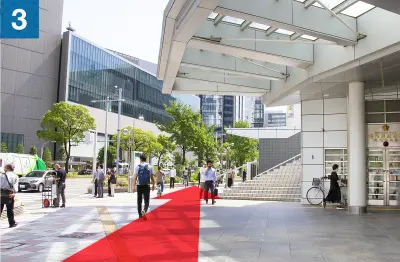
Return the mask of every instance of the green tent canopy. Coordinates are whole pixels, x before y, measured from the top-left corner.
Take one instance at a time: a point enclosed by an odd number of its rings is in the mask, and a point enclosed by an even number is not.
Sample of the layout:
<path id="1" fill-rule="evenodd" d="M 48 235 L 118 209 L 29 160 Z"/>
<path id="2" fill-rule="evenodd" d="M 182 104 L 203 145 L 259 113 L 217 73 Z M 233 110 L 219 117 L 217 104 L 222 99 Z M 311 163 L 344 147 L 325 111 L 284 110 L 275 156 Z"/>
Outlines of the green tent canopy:
<path id="1" fill-rule="evenodd" d="M 35 170 L 47 170 L 47 167 L 44 161 L 36 155 L 35 154 L 36 159 L 36 163 L 34 169 Z"/>

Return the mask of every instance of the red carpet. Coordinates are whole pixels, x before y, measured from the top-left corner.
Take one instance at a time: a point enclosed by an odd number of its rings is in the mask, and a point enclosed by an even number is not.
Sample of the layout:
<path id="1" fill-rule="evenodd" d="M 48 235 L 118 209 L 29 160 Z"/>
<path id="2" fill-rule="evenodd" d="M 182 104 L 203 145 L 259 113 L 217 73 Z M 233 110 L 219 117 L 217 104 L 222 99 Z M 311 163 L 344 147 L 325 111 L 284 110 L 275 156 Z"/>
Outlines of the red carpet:
<path id="1" fill-rule="evenodd" d="M 106 261 L 124 261 L 128 262 L 145 261 L 186 261 L 184 262 L 198 261 L 199 236 L 200 218 L 200 190 L 196 187 L 190 187 L 179 191 L 162 196 L 158 199 L 172 199 L 170 201 L 147 214 L 147 222 L 140 219 L 136 220 L 66 259 L 65 262 L 89 261 L 97 262 Z"/>

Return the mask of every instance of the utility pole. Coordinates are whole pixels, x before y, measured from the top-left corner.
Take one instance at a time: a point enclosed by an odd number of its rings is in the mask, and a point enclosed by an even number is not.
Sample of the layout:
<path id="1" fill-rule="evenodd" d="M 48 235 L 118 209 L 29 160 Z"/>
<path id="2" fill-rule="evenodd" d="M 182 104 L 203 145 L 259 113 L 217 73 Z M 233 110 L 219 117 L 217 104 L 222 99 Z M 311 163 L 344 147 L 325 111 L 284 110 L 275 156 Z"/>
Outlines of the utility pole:
<path id="1" fill-rule="evenodd" d="M 120 159 L 119 155 L 120 155 L 120 128 L 121 122 L 120 124 L 121 112 L 121 107 L 123 99 L 122 98 L 122 90 L 121 86 L 119 89 L 116 85 L 115 88 L 118 89 L 118 117 L 117 136 L 117 145 L 116 160 L 117 174 L 120 175 L 120 171 L 119 167 Z"/>

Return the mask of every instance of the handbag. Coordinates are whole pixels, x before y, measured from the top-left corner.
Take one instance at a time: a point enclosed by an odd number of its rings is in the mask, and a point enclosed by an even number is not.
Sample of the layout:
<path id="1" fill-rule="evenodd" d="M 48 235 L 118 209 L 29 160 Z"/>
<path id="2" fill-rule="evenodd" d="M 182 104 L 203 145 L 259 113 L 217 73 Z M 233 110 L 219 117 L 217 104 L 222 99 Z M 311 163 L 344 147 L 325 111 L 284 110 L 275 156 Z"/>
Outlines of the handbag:
<path id="1" fill-rule="evenodd" d="M 9 183 L 8 177 L 4 172 L 3 174 L 6 178 L 9 185 L 11 189 L 2 189 L 0 190 L 1 200 L 1 204 L 6 204 L 6 205 L 11 203 L 12 202 L 12 198 L 9 195 L 14 193 L 13 187 L 10 182 Z"/>

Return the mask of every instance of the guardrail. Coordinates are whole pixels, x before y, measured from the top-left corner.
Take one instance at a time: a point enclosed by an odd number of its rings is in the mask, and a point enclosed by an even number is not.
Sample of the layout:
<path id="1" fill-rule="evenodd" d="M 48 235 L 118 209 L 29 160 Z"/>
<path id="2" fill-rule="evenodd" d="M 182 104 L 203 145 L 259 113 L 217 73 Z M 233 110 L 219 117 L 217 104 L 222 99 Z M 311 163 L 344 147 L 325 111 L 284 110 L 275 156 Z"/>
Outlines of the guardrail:
<path id="1" fill-rule="evenodd" d="M 258 174 L 257 176 L 256 174 L 256 177 L 260 177 L 260 176 L 269 172 L 277 168 L 282 166 L 287 163 L 291 162 L 300 158 L 301 158 L 301 154 L 299 154 L 295 156 L 275 166 L 263 172 Z"/>

